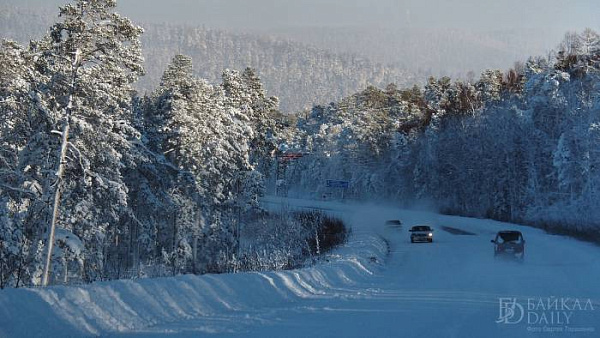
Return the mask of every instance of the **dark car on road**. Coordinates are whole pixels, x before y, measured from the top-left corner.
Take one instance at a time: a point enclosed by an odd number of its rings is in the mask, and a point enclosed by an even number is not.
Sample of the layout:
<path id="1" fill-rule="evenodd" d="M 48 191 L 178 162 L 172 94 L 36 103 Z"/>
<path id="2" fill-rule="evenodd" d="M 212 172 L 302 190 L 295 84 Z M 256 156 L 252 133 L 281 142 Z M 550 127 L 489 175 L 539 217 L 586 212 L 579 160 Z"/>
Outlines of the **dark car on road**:
<path id="1" fill-rule="evenodd" d="M 431 227 L 424 225 L 416 225 L 418 226 L 414 226 L 409 230 L 411 233 L 410 237 L 411 243 L 420 242 L 433 242 L 433 229 L 431 229 Z"/>
<path id="2" fill-rule="evenodd" d="M 525 241 L 521 232 L 517 231 L 510 231 L 499 231 L 496 235 L 495 239 L 490 241 L 494 244 L 494 256 L 503 255 L 508 256 L 515 257 L 519 259 L 524 259 L 525 249 Z"/>

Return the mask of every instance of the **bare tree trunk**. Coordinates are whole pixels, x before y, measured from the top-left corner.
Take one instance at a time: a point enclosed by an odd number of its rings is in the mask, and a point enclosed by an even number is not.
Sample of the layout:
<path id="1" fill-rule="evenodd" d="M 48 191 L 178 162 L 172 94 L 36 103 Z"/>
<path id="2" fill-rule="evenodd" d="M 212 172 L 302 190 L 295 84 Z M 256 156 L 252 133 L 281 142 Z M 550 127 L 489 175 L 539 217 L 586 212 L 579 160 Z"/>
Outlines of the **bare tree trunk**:
<path id="1" fill-rule="evenodd" d="M 320 248 L 320 244 L 319 240 L 318 231 L 319 230 L 315 229 L 315 236 L 316 246 L 316 250 L 317 256 L 320 256 L 321 253 Z"/>
<path id="2" fill-rule="evenodd" d="M 46 259 L 43 276 L 42 286 L 46 286 L 48 285 L 51 266 L 51 260 L 54 243 L 56 224 L 58 219 L 61 196 L 62 196 L 63 180 L 66 162 L 66 154 L 68 146 L 68 140 L 70 125 L 69 116 L 70 114 L 72 95 L 69 100 L 69 105 L 67 108 L 67 115 L 65 118 L 62 134 L 61 152 L 60 153 L 59 168 L 56 174 L 57 178 L 57 185 L 55 193 L 51 224 L 48 237 Z"/>
<path id="3" fill-rule="evenodd" d="M 173 233 L 172 252 L 172 275 L 175 276 L 176 274 L 176 266 L 178 262 L 177 251 L 177 215 L 175 210 L 174 209 L 172 216 Z"/>
<path id="4" fill-rule="evenodd" d="M 193 240 L 193 273 L 196 274 L 198 273 L 197 266 L 197 259 L 198 241 L 198 236 L 199 235 L 195 234 Z"/>
<path id="5" fill-rule="evenodd" d="M 77 80 L 77 72 L 80 60 L 80 50 L 76 49 L 73 53 L 71 65 L 71 80 L 70 91 L 68 99 L 68 103 L 65 111 L 64 126 L 63 124 L 61 147 L 58 172 L 56 173 L 57 179 L 51 223 L 48 237 L 46 261 L 43 275 L 42 286 L 48 286 L 51 266 L 51 260 L 54 243 L 56 224 L 58 220 L 60 203 L 63 186 L 63 179 L 66 163 L 66 155 L 68 147 L 70 124 L 70 118 L 72 110 L 73 97 Z"/>
<path id="6" fill-rule="evenodd" d="M 68 283 L 68 259 L 66 251 L 65 250 L 64 258 L 63 256 L 64 262 L 63 261 L 64 267 L 64 277 L 63 281 L 66 286 Z"/>
<path id="7" fill-rule="evenodd" d="M 81 259 L 80 268 L 80 277 L 82 281 L 87 281 L 85 270 L 85 259 L 83 258 Z"/>
<path id="8" fill-rule="evenodd" d="M 19 265 L 17 271 L 17 277 L 16 281 L 15 288 L 18 288 L 21 282 L 21 276 L 23 271 L 23 267 L 25 263 L 23 260 L 23 258 L 22 258 L 20 259 L 19 260 Z"/>
<path id="9" fill-rule="evenodd" d="M 192 251 L 193 261 L 192 270 L 194 274 L 197 274 L 197 270 L 198 248 L 198 238 L 201 231 L 201 218 L 200 211 L 197 211 L 196 218 L 196 229 L 194 229 L 193 236 L 193 249 L 192 247 L 193 253 Z"/>

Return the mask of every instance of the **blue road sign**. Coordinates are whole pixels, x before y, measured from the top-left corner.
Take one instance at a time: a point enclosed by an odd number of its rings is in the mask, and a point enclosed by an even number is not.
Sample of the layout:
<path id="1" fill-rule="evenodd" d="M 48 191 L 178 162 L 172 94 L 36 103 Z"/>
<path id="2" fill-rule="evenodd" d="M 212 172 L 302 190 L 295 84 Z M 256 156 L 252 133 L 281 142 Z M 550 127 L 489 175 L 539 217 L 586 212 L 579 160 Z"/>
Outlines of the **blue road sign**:
<path id="1" fill-rule="evenodd" d="M 349 188 L 349 181 L 339 180 L 328 180 L 330 179 L 326 180 L 326 187 L 335 188 L 341 188 L 345 189 Z"/>

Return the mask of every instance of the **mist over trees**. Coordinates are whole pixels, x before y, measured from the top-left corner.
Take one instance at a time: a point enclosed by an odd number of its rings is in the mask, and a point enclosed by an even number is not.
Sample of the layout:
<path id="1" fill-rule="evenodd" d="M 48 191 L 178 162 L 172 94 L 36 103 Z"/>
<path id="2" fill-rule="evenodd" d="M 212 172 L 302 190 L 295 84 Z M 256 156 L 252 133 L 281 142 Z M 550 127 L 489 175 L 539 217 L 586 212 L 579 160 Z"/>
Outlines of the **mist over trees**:
<path id="1" fill-rule="evenodd" d="M 145 63 L 145 73 L 136 84 L 136 88 L 142 93 L 152 91 L 159 84 L 164 69 L 176 54 L 185 54 L 198 61 L 193 74 L 206 80 L 212 84 L 220 82 L 223 69 L 243 69 L 250 66 L 260 75 L 266 90 L 277 95 L 280 99 L 280 109 L 284 112 L 293 112 L 308 108 L 315 104 L 331 102 L 349 95 L 369 85 L 382 86 L 388 83 L 409 84 L 415 81 L 414 75 L 397 67 L 389 66 L 347 53 L 337 54 L 286 39 L 240 33 L 234 33 L 195 26 L 168 24 L 142 24 L 145 31 L 141 38 Z M 4 34 L 23 43 L 45 31 L 45 23 L 50 14 L 40 21 L 40 13 L 30 9 L 6 7 L 6 13 L 0 16 L 0 27 L 5 27 Z M 23 22 L 28 22 L 27 28 L 21 29 Z"/>
<path id="2" fill-rule="evenodd" d="M 457 27 L 414 27 L 406 26 L 391 28 L 380 23 L 365 27 L 296 27 L 280 30 L 271 34 L 283 38 L 287 38 L 339 54 L 349 54 L 357 55 L 393 68 L 398 68 L 415 75 L 420 83 L 429 76 L 449 76 L 455 78 L 466 78 L 472 74 L 478 74 L 487 69 L 506 69 L 516 60 L 524 59 L 531 55 L 542 55 L 550 50 L 561 35 L 552 35 L 537 29 L 476 30 Z M 381 88 L 386 85 L 371 83 Z"/>
<path id="3" fill-rule="evenodd" d="M 416 79 L 412 74 L 397 67 L 388 66 L 349 54 L 336 54 L 299 43 L 294 41 L 194 27 L 148 24 L 142 41 L 146 51 L 145 55 L 147 75 L 142 79 L 139 85 L 141 89 L 153 88 L 156 84 L 156 79 L 175 50 L 199 60 L 196 74 L 214 84 L 220 77 L 223 68 L 240 69 L 247 67 L 255 69 L 263 81 L 266 90 L 277 95 L 280 99 L 280 109 L 287 113 L 309 108 L 315 104 L 336 100 L 351 94 L 369 85 L 383 86 L 391 82 L 406 84 L 411 83 Z"/>

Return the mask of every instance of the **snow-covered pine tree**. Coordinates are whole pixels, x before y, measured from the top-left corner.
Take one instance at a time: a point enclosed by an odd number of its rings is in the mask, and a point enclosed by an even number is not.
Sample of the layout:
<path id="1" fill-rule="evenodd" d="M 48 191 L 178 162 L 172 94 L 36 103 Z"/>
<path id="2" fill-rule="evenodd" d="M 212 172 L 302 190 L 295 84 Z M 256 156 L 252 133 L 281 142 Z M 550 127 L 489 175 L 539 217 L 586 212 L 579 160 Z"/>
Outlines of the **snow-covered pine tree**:
<path id="1" fill-rule="evenodd" d="M 163 253 L 171 267 L 173 273 L 183 271 L 190 264 L 195 272 L 198 262 L 191 257 L 197 257 L 199 239 L 202 235 L 204 203 L 199 169 L 203 160 L 199 153 L 203 153 L 206 140 L 210 132 L 204 121 L 200 121 L 198 117 L 206 104 L 212 100 L 212 85 L 194 77 L 191 58 L 184 55 L 176 55 L 163 74 L 161 84 L 150 99 L 151 103 L 145 109 L 144 116 L 147 144 L 158 160 L 156 171 L 162 173 L 156 178 L 160 180 L 160 189 L 154 192 L 156 184 L 149 186 L 145 190 L 157 198 L 153 201 L 164 204 L 171 216 L 167 222 L 156 222 L 156 250 Z M 161 218 L 161 209 L 154 209 L 154 220 Z"/>
<path id="2" fill-rule="evenodd" d="M 267 180 L 271 176 L 272 155 L 276 151 L 279 141 L 278 139 L 283 127 L 277 117 L 279 101 L 277 97 L 267 97 L 266 92 L 255 70 L 247 67 L 241 75 L 244 88 L 248 93 L 250 104 L 243 107 L 250 118 L 250 121 L 254 134 L 250 144 L 251 150 L 250 159 L 251 163 L 255 165 L 255 170 L 259 171 Z"/>
<path id="3" fill-rule="evenodd" d="M 60 134 L 61 144 L 59 149 L 53 149 L 60 154 L 54 167 L 57 172 L 56 181 L 52 183 L 54 194 L 54 206 L 49 224 L 45 270 L 42 280 L 44 285 L 50 282 L 50 260 L 52 256 L 53 233 L 58 225 L 72 231 L 84 241 L 86 249 L 86 275 L 88 279 L 95 279 L 106 273 L 106 264 L 110 255 L 108 248 L 118 242 L 120 233 L 127 230 L 126 216 L 130 211 L 127 205 L 127 187 L 121 174 L 123 167 L 134 165 L 137 152 L 131 141 L 139 136 L 131 124 L 130 103 L 133 91 L 131 86 L 143 71 L 139 38 L 143 30 L 113 11 L 117 5 L 115 0 L 75 1 L 71 4 L 59 8 L 61 20 L 52 26 L 47 36 L 31 43 L 31 51 L 35 56 L 35 68 L 41 75 L 37 78 L 36 92 L 43 104 L 56 119 L 48 132 Z"/>
<path id="4" fill-rule="evenodd" d="M 54 158 L 49 150 L 57 145 L 56 137 L 50 134 L 52 122 L 56 119 L 44 105 L 39 94 L 36 90 L 36 81 L 41 77 L 33 66 L 33 55 L 26 49 L 11 41 L 3 41 L 0 46 L 0 193 L 3 197 L 1 202 L 5 217 L 2 223 L 4 230 L 0 238 L 2 249 L 0 258 L 3 262 L 4 285 L 18 286 L 27 284 L 41 276 L 41 265 L 34 263 L 38 257 L 40 240 L 44 229 L 39 225 L 46 223 L 49 215 L 48 210 L 50 186 L 50 162 Z"/>

